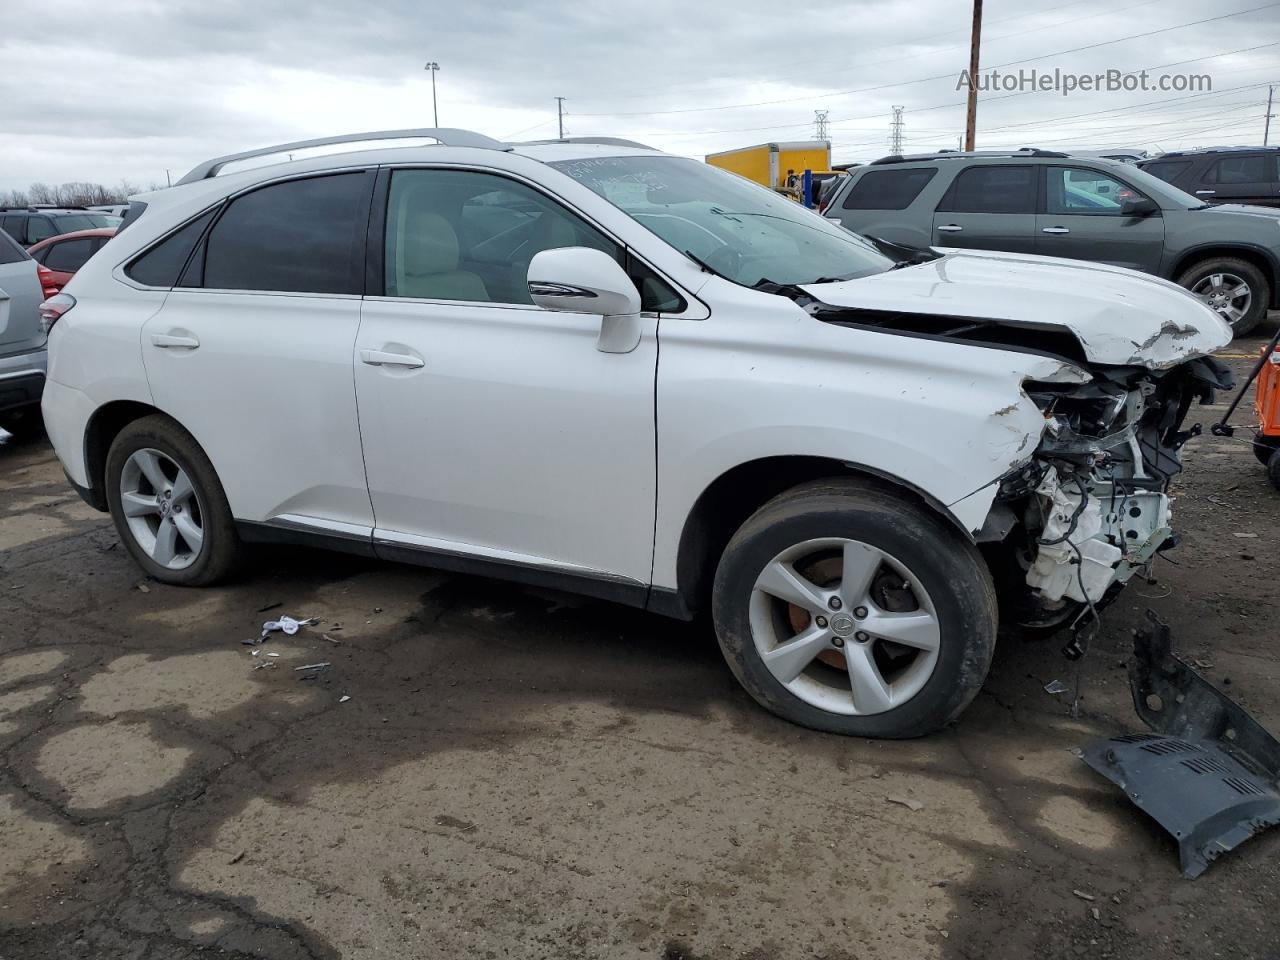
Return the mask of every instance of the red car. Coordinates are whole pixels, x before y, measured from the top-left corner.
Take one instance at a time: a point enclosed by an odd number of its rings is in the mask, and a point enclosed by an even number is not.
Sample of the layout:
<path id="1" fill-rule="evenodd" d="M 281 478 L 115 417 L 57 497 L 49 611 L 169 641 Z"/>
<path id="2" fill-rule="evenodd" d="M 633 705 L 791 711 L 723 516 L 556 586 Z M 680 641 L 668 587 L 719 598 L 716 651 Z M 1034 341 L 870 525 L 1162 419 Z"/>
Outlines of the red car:
<path id="1" fill-rule="evenodd" d="M 56 295 L 81 266 L 117 232 L 115 227 L 80 230 L 47 238 L 29 247 L 26 252 L 38 263 L 38 271 L 43 292 L 46 298 Z"/>

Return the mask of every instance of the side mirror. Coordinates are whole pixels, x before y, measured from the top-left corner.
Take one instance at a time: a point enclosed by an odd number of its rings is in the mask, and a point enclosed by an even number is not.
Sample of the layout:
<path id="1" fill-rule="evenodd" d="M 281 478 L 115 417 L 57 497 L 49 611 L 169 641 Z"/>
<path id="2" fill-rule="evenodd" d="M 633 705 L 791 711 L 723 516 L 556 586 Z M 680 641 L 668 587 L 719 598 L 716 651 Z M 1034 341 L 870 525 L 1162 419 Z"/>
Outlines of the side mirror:
<path id="1" fill-rule="evenodd" d="M 530 295 L 536 305 L 549 310 L 600 315 L 603 322 L 596 349 L 609 353 L 627 353 L 635 349 L 641 339 L 640 297 L 635 285 L 615 260 L 600 250 L 584 247 L 565 247 L 540 251 L 534 256 L 528 268 L 527 281 Z"/>
<path id="2" fill-rule="evenodd" d="M 1134 217 L 1146 217 L 1157 212 L 1159 208 L 1155 202 L 1147 198 L 1135 198 L 1123 202 L 1120 211 L 1121 216 Z"/>

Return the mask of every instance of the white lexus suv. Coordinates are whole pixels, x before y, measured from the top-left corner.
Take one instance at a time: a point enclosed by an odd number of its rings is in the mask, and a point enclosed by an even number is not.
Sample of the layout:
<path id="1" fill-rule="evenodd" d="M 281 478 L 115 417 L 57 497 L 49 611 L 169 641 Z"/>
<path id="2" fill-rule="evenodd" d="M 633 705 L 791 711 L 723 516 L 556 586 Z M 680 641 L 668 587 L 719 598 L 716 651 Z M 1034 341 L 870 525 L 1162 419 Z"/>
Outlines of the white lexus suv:
<path id="1" fill-rule="evenodd" d="M 785 198 L 704 164 L 613 139 L 511 144 L 444 128 L 363 134 L 272 147 L 203 163 L 173 188 L 135 198 L 121 230 L 42 311 L 51 335 L 43 420 L 69 478 L 89 503 L 110 513 L 129 552 L 150 577 L 170 584 L 210 584 L 234 572 L 244 543 L 296 541 L 580 592 L 686 619 L 709 610 L 729 666 L 756 701 L 808 727 L 862 736 L 921 736 L 958 716 L 988 673 L 999 618 L 1031 627 L 1087 629 L 1131 575 L 1172 543 L 1167 485 L 1178 469 L 1187 408 L 1230 382 L 1209 352 L 1229 342 L 1230 329 L 1192 294 L 1155 277 L 1083 262 L 970 250 L 911 250 L 852 234 Z M 277 164 L 265 158 L 321 147 L 329 153 Z M 409 137 L 439 141 L 411 147 L 376 142 Z"/>

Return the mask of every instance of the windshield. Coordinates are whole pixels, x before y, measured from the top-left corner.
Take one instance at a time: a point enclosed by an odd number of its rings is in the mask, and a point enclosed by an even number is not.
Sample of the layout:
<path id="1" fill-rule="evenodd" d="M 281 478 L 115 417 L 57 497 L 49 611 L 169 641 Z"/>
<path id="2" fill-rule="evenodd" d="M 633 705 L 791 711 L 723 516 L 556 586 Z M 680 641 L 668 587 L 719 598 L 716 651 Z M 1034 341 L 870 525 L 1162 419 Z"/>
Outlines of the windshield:
<path id="1" fill-rule="evenodd" d="M 887 271 L 895 265 L 868 241 L 780 195 L 737 176 L 690 159 L 676 157 L 634 156 L 555 161 L 551 165 L 600 195 L 669 244 L 725 279 L 750 287 L 763 283 L 798 284 L 862 277 Z"/>

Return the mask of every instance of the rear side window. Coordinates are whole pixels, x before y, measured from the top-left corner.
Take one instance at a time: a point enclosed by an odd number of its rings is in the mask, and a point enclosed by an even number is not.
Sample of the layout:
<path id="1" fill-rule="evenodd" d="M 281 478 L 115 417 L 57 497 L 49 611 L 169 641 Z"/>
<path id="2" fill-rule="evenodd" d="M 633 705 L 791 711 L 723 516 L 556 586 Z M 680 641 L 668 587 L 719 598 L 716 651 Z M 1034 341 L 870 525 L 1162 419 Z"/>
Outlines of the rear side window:
<path id="1" fill-rule="evenodd" d="M 205 244 L 202 286 L 215 289 L 273 291 L 324 294 L 362 294 L 363 265 L 360 261 L 367 220 L 367 203 L 371 178 L 360 172 L 289 181 L 266 186 L 234 199 L 213 226 Z"/>
<path id="2" fill-rule="evenodd" d="M 869 171 L 861 176 L 853 185 L 841 205 L 843 209 L 886 210 L 899 210 L 907 208 L 936 174 L 937 168 L 916 168 L 899 170 Z"/>
<path id="3" fill-rule="evenodd" d="M 216 210 L 210 210 L 177 230 L 134 261 L 126 270 L 126 274 L 137 282 L 150 286 L 161 287 L 174 287 L 194 248 Z"/>
<path id="4" fill-rule="evenodd" d="M 63 231 L 56 229 L 48 216 L 30 216 L 27 222 L 27 244 L 33 244 L 44 239 L 54 236 Z M 68 230 L 84 229 L 80 227 L 72 227 Z"/>
<path id="5" fill-rule="evenodd" d="M 1159 161 L 1143 164 L 1140 169 L 1166 182 L 1172 183 L 1186 171 L 1191 165 L 1191 161 L 1185 160 Z"/>
<path id="6" fill-rule="evenodd" d="M 53 244 L 44 259 L 44 265 L 50 269 L 65 272 L 76 272 L 97 249 L 96 238 L 78 238 Z"/>
<path id="7" fill-rule="evenodd" d="M 1203 182 L 1229 185 L 1234 184 L 1266 182 L 1271 179 L 1266 158 L 1263 154 L 1219 159 L 1206 172 Z"/>
<path id="8" fill-rule="evenodd" d="M 1003 214 L 1033 214 L 1036 206 L 1036 168 L 1031 166 L 990 165 L 967 168 L 958 175 L 938 209 L 950 212 L 961 212 Z"/>

